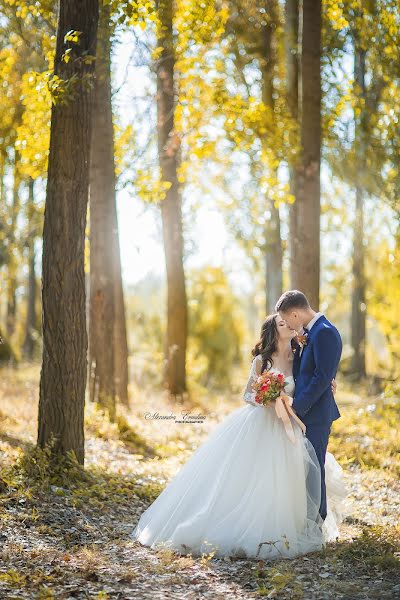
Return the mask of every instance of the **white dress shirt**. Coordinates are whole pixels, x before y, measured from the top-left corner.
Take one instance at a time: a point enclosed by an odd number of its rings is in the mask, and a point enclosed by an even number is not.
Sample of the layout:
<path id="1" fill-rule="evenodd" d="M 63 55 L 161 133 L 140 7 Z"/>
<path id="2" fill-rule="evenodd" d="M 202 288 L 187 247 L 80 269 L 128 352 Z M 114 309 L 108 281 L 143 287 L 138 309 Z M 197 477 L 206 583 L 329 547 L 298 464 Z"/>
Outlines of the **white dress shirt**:
<path id="1" fill-rule="evenodd" d="M 322 312 L 317 312 L 315 315 L 306 326 L 309 332 L 310 331 L 312 327 L 315 323 L 323 314 Z"/>
<path id="2" fill-rule="evenodd" d="M 308 330 L 309 333 L 312 327 L 315 323 L 323 314 L 322 312 L 317 312 L 315 315 L 309 322 L 306 326 Z M 301 357 L 304 347 L 305 346 L 302 346 L 300 350 L 300 355 Z M 304 327 L 302 330 L 302 331 L 304 335 Z"/>

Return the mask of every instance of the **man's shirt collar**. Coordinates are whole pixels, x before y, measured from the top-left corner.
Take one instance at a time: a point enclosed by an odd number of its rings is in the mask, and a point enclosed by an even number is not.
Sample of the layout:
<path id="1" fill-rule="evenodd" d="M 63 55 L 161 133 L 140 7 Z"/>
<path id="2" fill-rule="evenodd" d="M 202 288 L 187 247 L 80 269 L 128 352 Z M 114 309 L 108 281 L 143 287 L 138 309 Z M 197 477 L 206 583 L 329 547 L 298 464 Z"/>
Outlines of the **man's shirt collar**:
<path id="1" fill-rule="evenodd" d="M 309 332 L 315 323 L 323 314 L 322 312 L 317 312 L 315 315 L 306 326 L 306 327 Z"/>

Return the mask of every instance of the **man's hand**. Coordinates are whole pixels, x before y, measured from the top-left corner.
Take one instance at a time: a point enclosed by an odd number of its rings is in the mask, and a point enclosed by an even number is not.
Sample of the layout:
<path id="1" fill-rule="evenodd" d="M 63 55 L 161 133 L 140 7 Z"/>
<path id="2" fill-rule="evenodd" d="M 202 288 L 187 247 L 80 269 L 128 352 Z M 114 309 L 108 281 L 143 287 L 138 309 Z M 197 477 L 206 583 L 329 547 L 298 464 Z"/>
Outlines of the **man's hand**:
<path id="1" fill-rule="evenodd" d="M 337 385 L 336 381 L 334 378 L 331 383 L 331 388 L 334 395 L 336 393 Z"/>

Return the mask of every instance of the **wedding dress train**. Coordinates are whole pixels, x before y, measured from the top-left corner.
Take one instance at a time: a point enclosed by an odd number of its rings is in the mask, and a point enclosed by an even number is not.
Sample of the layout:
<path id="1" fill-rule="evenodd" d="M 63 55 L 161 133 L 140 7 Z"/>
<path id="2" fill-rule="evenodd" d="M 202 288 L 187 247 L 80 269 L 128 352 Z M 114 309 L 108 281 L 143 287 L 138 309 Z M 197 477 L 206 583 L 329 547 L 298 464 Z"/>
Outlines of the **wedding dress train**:
<path id="1" fill-rule="evenodd" d="M 169 547 L 181 554 L 196 556 L 213 552 L 215 556 L 230 556 L 267 559 L 279 557 L 290 557 L 321 549 L 325 541 L 336 537 L 341 517 L 340 502 L 346 492 L 341 476 L 341 468 L 332 455 L 328 456 L 326 474 L 328 501 L 328 517 L 323 525 L 318 511 L 320 503 L 320 470 L 314 449 L 301 430 L 298 424 L 292 421 L 295 443 L 290 440 L 273 407 L 256 404 L 250 384 L 256 379 L 256 357 L 253 363 L 244 397 L 246 404 L 236 409 L 221 421 L 191 456 L 157 498 L 142 514 L 132 534 L 134 539 L 151 548 Z M 335 501 L 335 511 L 330 511 L 329 494 L 332 489 Z M 292 377 L 284 390 L 293 395 L 294 382 Z M 330 483 L 331 473 L 335 478 L 333 489 Z"/>

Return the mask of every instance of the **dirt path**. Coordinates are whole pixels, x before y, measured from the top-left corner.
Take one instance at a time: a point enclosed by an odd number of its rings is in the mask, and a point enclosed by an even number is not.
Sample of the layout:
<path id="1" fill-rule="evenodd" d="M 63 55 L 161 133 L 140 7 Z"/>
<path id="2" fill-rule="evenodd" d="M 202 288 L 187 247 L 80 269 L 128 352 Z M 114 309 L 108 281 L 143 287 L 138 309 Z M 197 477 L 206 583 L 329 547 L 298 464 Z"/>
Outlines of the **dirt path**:
<path id="1" fill-rule="evenodd" d="M 398 534 L 395 530 L 399 512 L 400 485 L 391 469 L 366 468 L 352 462 L 346 470 L 346 478 L 350 490 L 351 512 L 342 527 L 340 541 L 327 546 L 323 552 L 294 559 L 270 562 L 204 558 L 179 557 L 167 550 L 155 552 L 130 539 L 130 534 L 142 511 L 147 507 L 224 412 L 232 411 L 232 405 L 222 404 L 214 406 L 208 423 L 201 427 L 194 425 L 171 431 L 165 423 L 146 422 L 139 415 L 127 417 L 133 428 L 123 419 L 118 426 L 109 424 L 93 409 L 89 410 L 87 425 L 87 478 L 72 472 L 70 479 L 49 481 L 43 473 L 43 457 L 30 451 L 35 433 L 35 377 L 1 384 L 0 445 L 3 461 L 0 483 L 0 599 L 38 598 L 155 599 L 195 599 L 199 598 L 226 599 L 266 597 L 284 599 L 384 599 L 400 598 Z M 22 449 L 29 453 L 16 470 L 11 468 Z M 142 397 L 143 411 L 154 405 L 154 399 Z"/>

